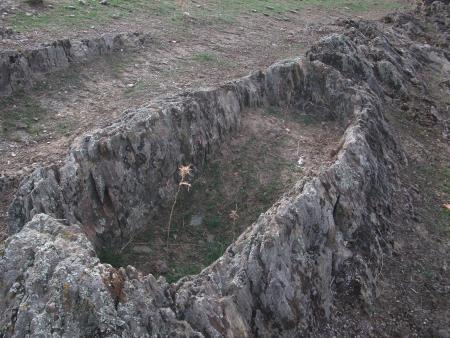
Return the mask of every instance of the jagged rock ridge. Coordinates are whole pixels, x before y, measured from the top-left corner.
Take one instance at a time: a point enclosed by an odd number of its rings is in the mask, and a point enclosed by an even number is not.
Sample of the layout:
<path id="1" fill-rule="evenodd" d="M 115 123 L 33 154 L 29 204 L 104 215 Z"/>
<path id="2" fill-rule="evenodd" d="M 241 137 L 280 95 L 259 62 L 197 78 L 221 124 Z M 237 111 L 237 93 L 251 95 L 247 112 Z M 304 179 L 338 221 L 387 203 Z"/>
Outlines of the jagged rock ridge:
<path id="1" fill-rule="evenodd" d="M 369 303 L 373 298 L 382 252 L 389 249 L 389 222 L 398 169 L 405 159 L 383 115 L 383 100 L 390 95 L 408 95 L 408 88 L 417 83 L 420 72 L 439 65 L 438 60 L 446 58 L 441 50 L 410 40 L 405 24 L 381 28 L 376 22 L 348 22 L 349 29 L 345 34 L 332 36 L 315 45 L 304 59 L 276 64 L 266 71 L 217 88 L 189 94 L 126 113 L 116 124 L 85 137 L 77 143 L 63 167 L 37 170 L 22 186 L 11 208 L 11 235 L 0 263 L 1 321 L 2 333 L 7 336 L 42 335 L 69 336 L 186 336 L 190 337 L 311 336 L 329 316 L 336 293 L 348 293 Z M 350 121 L 334 164 L 314 178 L 299 182 L 237 239 L 220 259 L 196 276 L 188 277 L 173 285 L 168 285 L 163 278 L 157 280 L 151 275 L 144 276 L 131 267 L 116 269 L 99 262 L 89 238 L 98 246 L 105 240 L 119 240 L 140 227 L 140 210 L 148 210 L 172 193 L 177 165 L 189 159 L 201 171 L 203 160 L 238 126 L 241 109 L 267 104 L 301 106 L 306 102 L 321 107 L 323 112 L 331 117 Z M 448 6 L 436 2 L 428 9 L 432 18 L 448 18 Z M 140 184 L 145 192 L 153 185 L 155 192 L 141 197 Z M 70 226 L 63 225 L 54 217 L 69 219 Z M 409 48 L 398 48 L 406 42 L 410 44 Z"/>
<path id="2" fill-rule="evenodd" d="M 119 51 L 125 49 L 134 49 L 142 46 L 149 37 L 141 33 L 121 33 L 117 34 L 105 34 L 100 37 L 78 41 L 68 39 L 55 41 L 50 44 L 38 48 L 21 51 L 2 51 L 0 54 L 0 97 L 9 95 L 15 92 L 29 89 L 45 75 L 68 68 L 70 64 L 77 63 L 85 63 L 92 60 L 97 57 Z"/>

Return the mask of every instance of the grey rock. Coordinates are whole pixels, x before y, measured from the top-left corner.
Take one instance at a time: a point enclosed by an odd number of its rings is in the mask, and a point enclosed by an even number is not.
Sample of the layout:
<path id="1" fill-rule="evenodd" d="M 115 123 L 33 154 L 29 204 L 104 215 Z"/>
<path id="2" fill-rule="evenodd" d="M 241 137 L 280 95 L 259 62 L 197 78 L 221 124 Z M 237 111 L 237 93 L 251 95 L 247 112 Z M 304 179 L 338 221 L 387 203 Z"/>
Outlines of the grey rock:
<path id="1" fill-rule="evenodd" d="M 142 46 L 149 38 L 147 34 L 135 33 L 120 33 L 118 34 L 105 34 L 100 37 L 81 41 L 59 40 L 36 49 L 21 51 L 4 51 L 0 52 L 0 97 L 9 95 L 16 91 L 29 89 L 47 74 L 59 71 L 68 68 L 71 63 L 83 63 L 88 62 L 98 57 L 122 50 L 131 50 Z"/>
<path id="2" fill-rule="evenodd" d="M 202 225 L 204 217 L 204 215 L 200 214 L 195 214 L 197 215 L 192 215 L 189 226 L 198 226 Z"/>
<path id="3" fill-rule="evenodd" d="M 152 249 L 148 246 L 144 245 L 134 245 L 132 249 L 133 252 L 141 254 L 150 254 L 152 253 Z"/>
<path id="4" fill-rule="evenodd" d="M 152 336 L 201 337 L 284 337 L 313 336 L 331 316 L 337 295 L 352 295 L 356 302 L 369 304 L 373 301 L 383 253 L 389 252 L 391 207 L 404 155 L 384 116 L 383 105 L 386 96 L 401 92 L 407 96 L 412 66 L 417 73 L 431 70 L 438 66 L 437 60 L 427 63 L 427 53 L 399 27 L 394 31 L 364 21 L 350 22 L 347 33 L 325 39 L 312 48 L 306 58 L 279 63 L 262 72 L 213 88 L 155 101 L 145 107 L 125 112 L 122 118 L 110 126 L 79 138 L 61 167 L 40 168 L 23 182 L 9 211 L 11 233 L 0 261 L 0 334 L 4 336 L 87 336 L 148 337 Z M 164 279 L 142 274 L 132 267 L 115 269 L 98 261 L 94 249 L 106 243 L 121 242 L 143 227 L 145 219 L 158 211 L 158 207 L 173 198 L 178 181 L 176 168 L 183 163 L 192 163 L 196 173 L 201 172 L 205 162 L 239 127 L 240 116 L 246 108 L 275 105 L 308 110 L 329 119 L 341 120 L 347 127 L 334 163 L 313 178 L 299 181 L 237 239 L 217 261 L 197 275 L 184 278 L 171 286 Z M 411 46 L 399 53 L 397 46 Z M 435 49 L 436 53 L 444 59 L 444 52 Z M 65 219 L 66 225 L 55 219 Z"/>

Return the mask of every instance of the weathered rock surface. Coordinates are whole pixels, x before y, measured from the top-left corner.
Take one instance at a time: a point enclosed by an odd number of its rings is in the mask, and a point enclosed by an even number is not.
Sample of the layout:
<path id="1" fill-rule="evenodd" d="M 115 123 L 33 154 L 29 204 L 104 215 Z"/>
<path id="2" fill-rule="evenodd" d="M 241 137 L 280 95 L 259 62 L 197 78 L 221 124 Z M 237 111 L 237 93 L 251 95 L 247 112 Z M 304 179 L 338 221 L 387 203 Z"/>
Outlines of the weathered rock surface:
<path id="1" fill-rule="evenodd" d="M 0 332 L 5 336 L 131 336 L 230 337 L 275 336 L 284 337 L 311 336 L 331 315 L 335 294 L 346 293 L 369 304 L 373 298 L 383 250 L 389 251 L 391 206 L 397 180 L 397 171 L 405 159 L 383 115 L 383 101 L 394 95 L 406 96 L 420 72 L 439 67 L 438 59 L 446 57 L 440 49 L 412 41 L 403 26 L 382 27 L 376 23 L 350 21 L 347 33 L 322 40 L 302 59 L 276 64 L 267 70 L 219 87 L 153 102 L 149 106 L 127 112 L 115 124 L 86 136 L 77 142 L 63 166 L 37 170 L 21 187 L 10 209 L 10 237 L 0 264 Z M 93 243 L 99 247 L 111 241 L 120 241 L 134 233 L 165 199 L 173 195 L 178 164 L 190 162 L 199 172 L 205 162 L 239 125 L 240 112 L 245 108 L 262 105 L 287 105 L 320 113 L 348 124 L 334 164 L 314 178 L 299 182 L 239 237 L 219 260 L 196 276 L 188 277 L 173 285 L 168 285 L 163 278 L 156 280 L 152 275 L 144 276 L 131 267 L 116 269 L 96 259 Z M 424 22 L 426 18 L 417 13 L 416 17 Z M 56 219 L 65 219 L 66 226 Z"/>
<path id="2" fill-rule="evenodd" d="M 81 41 L 60 40 L 36 49 L 21 51 L 2 51 L 0 54 L 0 97 L 9 95 L 17 91 L 29 89 L 46 74 L 51 73 L 65 69 L 72 63 L 88 62 L 97 57 L 119 51 L 125 49 L 133 49 L 142 46 L 148 38 L 145 34 L 137 33 L 122 33 L 118 34 L 105 34 L 100 37 Z"/>
<path id="3" fill-rule="evenodd" d="M 187 94 L 174 98 L 169 101 L 153 102 L 150 106 L 127 112 L 120 121 L 103 130 L 85 136 L 75 144 L 65 164 L 60 168 L 47 168 L 36 171 L 22 186 L 9 211 L 11 217 L 10 230 L 16 233 L 34 214 L 44 213 L 73 222 L 80 222 L 88 236 L 99 245 L 125 240 L 139 229 L 158 211 L 159 207 L 172 198 L 177 184 L 177 169 L 181 163 L 191 163 L 195 171 L 200 171 L 205 163 L 219 146 L 226 141 L 239 126 L 241 112 L 246 108 L 267 104 L 300 105 L 313 103 L 322 107 L 330 107 L 336 104 L 334 110 L 321 108 L 317 110 L 331 118 L 339 117 L 345 120 L 353 114 L 353 106 L 346 88 L 350 85 L 349 80 L 342 78 L 337 71 L 319 64 L 309 63 L 302 65 L 296 60 L 272 66 L 266 73 L 260 72 L 221 87 Z M 319 85 L 326 82 L 328 87 L 337 87 L 339 91 L 333 91 Z"/>

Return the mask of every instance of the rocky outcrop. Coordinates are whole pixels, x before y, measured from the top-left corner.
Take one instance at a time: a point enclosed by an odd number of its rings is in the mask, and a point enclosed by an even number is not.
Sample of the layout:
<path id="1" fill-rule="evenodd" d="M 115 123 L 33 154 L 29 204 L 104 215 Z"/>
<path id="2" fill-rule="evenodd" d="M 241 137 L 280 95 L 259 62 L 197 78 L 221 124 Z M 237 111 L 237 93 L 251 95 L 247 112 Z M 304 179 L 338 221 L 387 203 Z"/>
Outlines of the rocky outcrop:
<path id="1" fill-rule="evenodd" d="M 436 48 L 414 42 L 399 29 L 362 21 L 350 21 L 347 33 L 326 38 L 312 48 L 305 58 L 276 64 L 267 70 L 219 87 L 153 102 L 146 107 L 126 112 L 121 120 L 107 128 L 85 136 L 77 142 L 63 166 L 39 169 L 23 183 L 10 210 L 12 236 L 7 240 L 5 252 L 0 262 L 0 306 L 2 334 L 8 336 L 40 335 L 45 336 L 133 336 L 222 337 L 313 336 L 324 321 L 330 318 L 336 294 L 349 294 L 356 302 L 371 303 L 384 251 L 389 251 L 391 207 L 400 166 L 405 160 L 384 116 L 383 103 L 390 96 L 400 95 L 407 98 L 410 86 L 416 86 L 421 72 L 440 66 L 436 61 L 445 54 Z M 198 275 L 185 278 L 170 286 L 161 278 L 157 280 L 151 275 L 144 276 L 131 267 L 115 269 L 98 261 L 93 246 L 124 239 L 142 226 L 142 219 L 151 215 L 164 200 L 172 195 L 177 181 L 176 170 L 180 163 L 193 163 L 196 171 L 201 171 L 204 163 L 238 126 L 241 112 L 246 108 L 264 105 L 280 105 L 320 113 L 329 118 L 340 119 L 348 125 L 333 165 L 308 180 L 300 181 L 241 235 L 222 257 Z"/>
<path id="2" fill-rule="evenodd" d="M 320 108 L 321 113 L 333 118 L 347 119 L 353 114 L 353 107 L 345 88 L 349 86 L 349 81 L 339 76 L 338 72 L 308 63 L 302 66 L 297 60 L 272 66 L 266 73 L 260 72 L 220 87 L 182 95 L 167 101 L 154 102 L 148 107 L 126 112 L 121 120 L 105 129 L 85 136 L 75 144 L 65 164 L 60 168 L 53 167 L 38 170 L 22 185 L 9 211 L 11 232 L 16 232 L 37 213 L 44 213 L 73 222 L 80 222 L 88 236 L 99 246 L 109 243 L 126 241 L 130 235 L 137 232 L 167 201 L 172 200 L 177 183 L 177 168 L 182 164 L 191 164 L 196 172 L 200 171 L 214 152 L 239 126 L 241 113 L 244 109 L 265 104 L 302 105 L 312 102 L 328 109 Z M 329 86 L 341 89 L 333 91 L 319 85 L 327 81 Z"/>
<path id="3" fill-rule="evenodd" d="M 59 40 L 39 48 L 21 51 L 4 51 L 0 53 L 0 97 L 9 95 L 17 91 L 30 89 L 36 82 L 42 79 L 43 75 L 66 69 L 72 63 L 88 62 L 97 57 L 125 49 L 134 49 L 142 46 L 149 37 L 140 33 L 122 33 L 120 34 L 106 34 L 96 38 L 78 41 L 67 40 Z"/>

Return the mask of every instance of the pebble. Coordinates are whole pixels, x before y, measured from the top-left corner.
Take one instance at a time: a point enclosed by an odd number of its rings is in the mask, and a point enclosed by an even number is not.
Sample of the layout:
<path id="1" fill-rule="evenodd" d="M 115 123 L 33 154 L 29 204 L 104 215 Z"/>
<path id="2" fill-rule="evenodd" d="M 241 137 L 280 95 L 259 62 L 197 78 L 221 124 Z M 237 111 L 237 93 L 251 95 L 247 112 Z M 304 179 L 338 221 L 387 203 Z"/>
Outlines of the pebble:
<path id="1" fill-rule="evenodd" d="M 27 129 L 27 125 L 25 123 L 21 122 L 17 122 L 15 126 L 17 130 L 18 129 Z"/>
<path id="2" fill-rule="evenodd" d="M 56 311 L 56 307 L 55 303 L 51 302 L 53 303 L 48 303 L 46 306 L 46 311 L 49 313 L 54 313 Z"/>
<path id="3" fill-rule="evenodd" d="M 163 274 L 167 273 L 169 270 L 167 265 L 164 261 L 160 260 L 159 260 L 154 263 L 154 268 L 158 273 Z"/>
<path id="4" fill-rule="evenodd" d="M 190 224 L 188 225 L 193 226 L 198 226 L 202 225 L 204 216 L 200 214 L 196 214 L 198 215 L 192 215 L 191 217 Z"/>
<path id="5" fill-rule="evenodd" d="M 145 245 L 135 245 L 133 248 L 133 252 L 140 254 L 150 254 L 152 253 L 152 249 L 149 246 Z"/>

